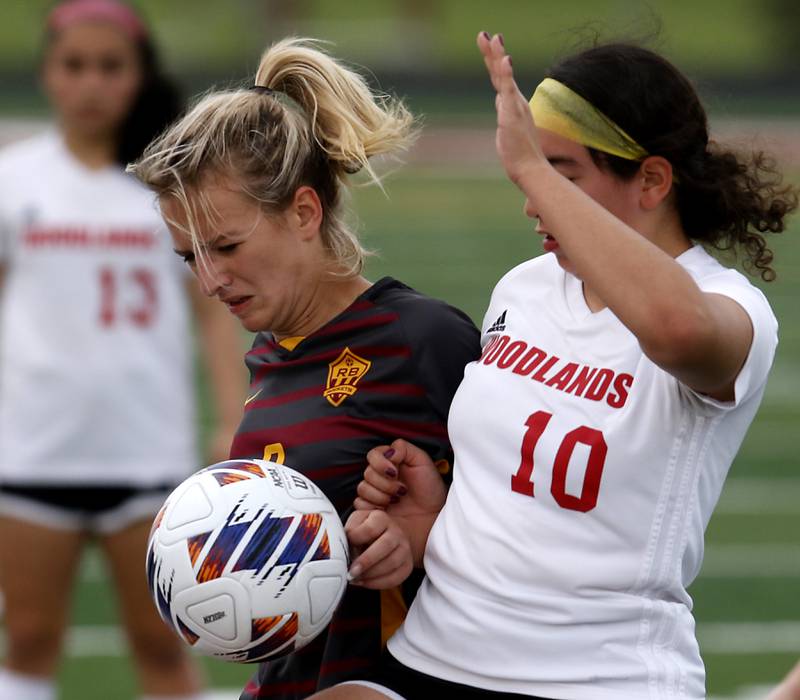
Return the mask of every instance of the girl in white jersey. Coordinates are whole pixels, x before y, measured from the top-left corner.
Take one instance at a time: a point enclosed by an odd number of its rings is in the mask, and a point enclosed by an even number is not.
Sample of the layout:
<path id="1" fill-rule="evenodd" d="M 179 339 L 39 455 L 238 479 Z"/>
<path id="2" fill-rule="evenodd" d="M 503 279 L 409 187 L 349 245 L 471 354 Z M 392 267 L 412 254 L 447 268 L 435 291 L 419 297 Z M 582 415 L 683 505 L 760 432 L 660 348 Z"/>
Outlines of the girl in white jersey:
<path id="1" fill-rule="evenodd" d="M 179 110 L 176 92 L 159 74 L 145 25 L 126 5 L 110 0 L 71 0 L 55 6 L 48 18 L 41 79 L 57 116 L 57 130 L 10 147 L 0 154 L 0 264 L 2 268 L 2 307 L 0 335 L 0 587 L 5 595 L 6 666 L 0 673 L 0 699 L 48 700 L 56 696 L 54 682 L 76 569 L 88 538 L 94 538 L 108 565 L 146 698 L 198 698 L 201 680 L 179 641 L 161 622 L 149 596 L 142 566 L 150 521 L 170 489 L 200 464 L 196 453 L 191 331 L 187 291 L 196 285 L 175 261 L 170 239 L 149 192 L 122 170 Z M 244 389 L 238 328 L 225 309 L 193 293 L 208 356 L 219 419 L 212 457 L 224 458 L 240 415 Z"/>
<path id="2" fill-rule="evenodd" d="M 700 569 L 706 527 L 732 461 L 761 400 L 777 341 L 777 324 L 764 295 L 737 272 L 719 265 L 703 246 L 739 249 L 747 266 L 767 280 L 775 277 L 763 233 L 783 231 L 785 216 L 797 206 L 797 197 L 761 154 L 745 159 L 709 141 L 706 116 L 693 87 L 671 64 L 651 51 L 625 44 L 598 46 L 561 61 L 537 89 L 529 104 L 517 88 L 501 37 L 482 33 L 477 40 L 497 94 L 497 150 L 509 177 L 522 191 L 547 254 L 512 269 L 496 286 L 483 324 L 483 357 L 468 366 L 450 411 L 449 432 L 455 452 L 454 479 L 447 497 L 426 454 L 402 440 L 372 451 L 356 507 L 383 508 L 406 529 L 419 565 L 423 551 L 426 578 L 401 628 L 390 641 L 383 670 L 363 683 L 344 685 L 313 697 L 323 699 L 531 697 L 578 700 L 698 699 L 705 697 L 704 678 L 687 588 Z M 351 575 L 375 562 L 355 561 Z"/>

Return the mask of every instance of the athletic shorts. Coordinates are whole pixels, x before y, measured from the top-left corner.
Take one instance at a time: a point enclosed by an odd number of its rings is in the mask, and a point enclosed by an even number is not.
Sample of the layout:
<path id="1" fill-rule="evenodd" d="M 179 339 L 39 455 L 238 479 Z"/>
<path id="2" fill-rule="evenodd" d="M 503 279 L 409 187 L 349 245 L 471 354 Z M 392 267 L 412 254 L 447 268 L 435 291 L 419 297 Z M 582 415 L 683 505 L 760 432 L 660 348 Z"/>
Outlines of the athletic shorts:
<path id="1" fill-rule="evenodd" d="M 487 690 L 448 681 L 424 674 L 404 665 L 395 659 L 388 651 L 384 651 L 379 664 L 373 671 L 365 674 L 363 679 L 348 681 L 339 685 L 355 684 L 368 687 L 384 694 L 391 700 L 417 700 L 421 698 L 435 698 L 435 700 L 548 700 L 548 699 L 519 694 Z"/>
<path id="2" fill-rule="evenodd" d="M 0 515 L 22 520 L 53 529 L 81 531 L 107 535 L 116 533 L 139 521 L 154 518 L 174 486 L 162 485 L 147 487 L 113 486 L 61 486 L 15 485 L 0 483 Z"/>

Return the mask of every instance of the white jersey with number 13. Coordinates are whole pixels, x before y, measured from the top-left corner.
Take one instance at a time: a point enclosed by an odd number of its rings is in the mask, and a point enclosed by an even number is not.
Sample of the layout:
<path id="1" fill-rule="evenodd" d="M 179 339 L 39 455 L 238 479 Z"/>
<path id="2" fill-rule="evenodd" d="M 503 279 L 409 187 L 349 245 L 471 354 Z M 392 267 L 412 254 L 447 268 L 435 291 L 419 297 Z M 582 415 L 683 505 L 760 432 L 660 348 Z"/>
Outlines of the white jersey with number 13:
<path id="1" fill-rule="evenodd" d="M 4 270 L 0 335 L 0 479 L 8 483 L 55 485 L 85 484 L 147 486 L 177 481 L 196 467 L 191 346 L 185 289 L 187 275 L 174 251 L 151 194 L 117 166 L 91 171 L 71 156 L 58 134 L 50 133 L 7 148 L 0 156 L 0 261 Z"/>

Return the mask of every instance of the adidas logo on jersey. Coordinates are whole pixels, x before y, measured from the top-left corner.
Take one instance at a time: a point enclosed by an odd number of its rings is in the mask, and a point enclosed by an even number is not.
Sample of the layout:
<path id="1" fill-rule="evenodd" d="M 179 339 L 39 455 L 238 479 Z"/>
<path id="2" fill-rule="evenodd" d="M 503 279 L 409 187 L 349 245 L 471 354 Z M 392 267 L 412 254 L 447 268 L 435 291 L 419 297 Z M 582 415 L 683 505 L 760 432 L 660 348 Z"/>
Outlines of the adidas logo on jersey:
<path id="1" fill-rule="evenodd" d="M 506 330 L 506 318 L 507 310 L 504 310 L 498 318 L 488 329 L 486 333 L 500 332 Z"/>

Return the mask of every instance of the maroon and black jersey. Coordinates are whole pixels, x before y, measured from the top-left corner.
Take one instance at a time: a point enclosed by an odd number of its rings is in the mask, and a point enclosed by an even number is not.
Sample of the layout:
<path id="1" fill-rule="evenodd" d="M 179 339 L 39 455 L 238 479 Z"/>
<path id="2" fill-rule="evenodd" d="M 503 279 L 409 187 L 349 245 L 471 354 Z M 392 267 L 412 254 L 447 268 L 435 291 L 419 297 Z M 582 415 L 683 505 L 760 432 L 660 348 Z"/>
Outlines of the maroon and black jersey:
<path id="1" fill-rule="evenodd" d="M 453 464 L 446 428 L 450 402 L 463 376 L 464 366 L 480 354 L 478 330 L 466 315 L 443 302 L 426 297 L 392 278 L 383 278 L 360 296 L 348 309 L 290 349 L 276 342 L 269 333 L 259 334 L 246 360 L 251 376 L 251 391 L 231 452 L 231 458 L 263 458 L 277 460 L 309 476 L 327 495 L 345 520 L 365 470 L 367 451 L 401 437 L 425 449 L 435 460 Z M 240 699 L 262 698 L 297 699 L 360 675 L 376 663 L 381 653 L 382 626 L 388 624 L 381 604 L 391 598 L 385 593 L 349 586 L 329 628 L 306 647 L 284 658 L 261 665 Z M 404 587 L 405 603 L 410 602 L 420 578 L 414 577 Z"/>

